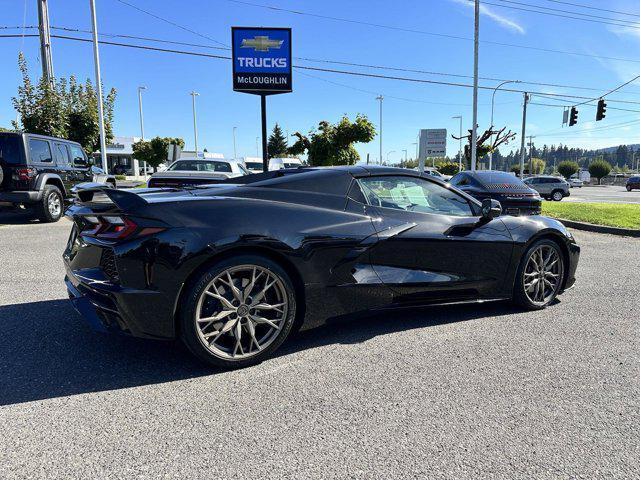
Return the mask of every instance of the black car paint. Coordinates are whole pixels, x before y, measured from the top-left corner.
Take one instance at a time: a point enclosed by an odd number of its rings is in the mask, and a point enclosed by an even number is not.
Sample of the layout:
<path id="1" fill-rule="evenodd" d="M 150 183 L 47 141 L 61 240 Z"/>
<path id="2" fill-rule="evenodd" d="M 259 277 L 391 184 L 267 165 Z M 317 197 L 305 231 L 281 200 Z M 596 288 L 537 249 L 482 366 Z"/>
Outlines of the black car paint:
<path id="1" fill-rule="evenodd" d="M 534 239 L 546 235 L 555 238 L 565 251 L 570 266 L 566 286 L 573 284 L 579 249 L 561 223 L 544 217 L 501 217 L 488 221 L 480 217 L 480 205 L 465 194 L 478 217 L 454 217 L 404 212 L 365 205 L 354 187 L 355 177 L 384 174 L 417 176 L 414 172 L 388 168 L 348 167 L 265 173 L 235 179 L 245 185 L 222 184 L 188 190 L 145 189 L 140 196 L 129 192 L 108 192 L 115 203 L 88 201 L 74 205 L 67 213 L 76 223 L 64 255 L 67 285 L 75 306 L 99 328 L 110 328 L 138 336 L 169 339 L 176 337 L 176 317 L 185 287 L 219 259 L 238 253 L 259 253 L 279 262 L 292 278 L 301 301 L 303 327 L 313 327 L 332 317 L 368 310 L 402 306 L 510 298 L 519 259 Z M 141 227 L 166 227 L 160 233 L 119 243 L 110 243 L 76 233 L 85 214 L 123 212 Z M 452 188 L 427 175 L 425 179 Z M 105 258 L 116 265 L 105 269 Z"/>
<path id="2" fill-rule="evenodd" d="M 490 198 L 500 202 L 504 213 L 508 215 L 536 215 L 541 214 L 542 200 L 537 191 L 531 188 L 517 178 L 505 172 L 481 171 L 472 172 L 470 171 L 464 171 L 455 175 L 450 181 L 450 183 L 468 194 L 481 201 L 486 198 Z M 493 174 L 500 175 L 507 175 L 511 185 L 505 185 L 505 188 L 499 188 L 495 185 L 487 183 L 486 177 Z M 470 182 L 466 185 L 458 185 L 460 179 L 465 179 Z"/>

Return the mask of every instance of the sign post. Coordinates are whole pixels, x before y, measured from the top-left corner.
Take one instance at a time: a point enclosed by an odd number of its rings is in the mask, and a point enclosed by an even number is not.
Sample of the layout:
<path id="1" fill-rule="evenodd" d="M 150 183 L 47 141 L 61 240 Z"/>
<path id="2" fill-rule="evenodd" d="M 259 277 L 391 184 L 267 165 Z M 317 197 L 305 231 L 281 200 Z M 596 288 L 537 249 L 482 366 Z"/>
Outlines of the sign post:
<path id="1" fill-rule="evenodd" d="M 435 167 L 435 157 L 446 157 L 447 129 L 422 129 L 419 133 L 419 170 L 423 173 L 425 164 L 427 158 L 433 158 L 432 166 Z"/>
<path id="2" fill-rule="evenodd" d="M 291 28 L 284 28 L 232 27 L 233 91 L 261 95 L 261 116 L 263 171 L 268 171 L 267 131 L 266 96 L 276 94 L 292 92 L 292 65 Z"/>

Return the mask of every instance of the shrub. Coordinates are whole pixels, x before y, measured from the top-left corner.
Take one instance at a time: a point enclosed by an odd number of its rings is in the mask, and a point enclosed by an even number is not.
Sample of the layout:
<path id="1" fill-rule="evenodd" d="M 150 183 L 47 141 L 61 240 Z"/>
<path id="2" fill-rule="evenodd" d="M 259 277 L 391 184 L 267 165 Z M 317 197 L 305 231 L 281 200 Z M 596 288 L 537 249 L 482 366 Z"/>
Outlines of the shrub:
<path id="1" fill-rule="evenodd" d="M 612 168 L 610 164 L 606 161 L 602 159 L 592 161 L 588 169 L 590 174 L 598 179 L 598 184 L 601 184 L 601 179 L 607 176 L 611 172 Z"/>
<path id="2" fill-rule="evenodd" d="M 457 174 L 459 171 L 459 164 L 453 162 L 446 161 L 442 162 L 436 163 L 436 167 L 439 172 L 444 175 L 448 175 L 452 176 Z"/>
<path id="3" fill-rule="evenodd" d="M 557 168 L 558 172 L 562 175 L 568 180 L 571 176 L 579 171 L 579 166 L 577 162 L 573 161 L 563 161 L 558 164 Z"/>
<path id="4" fill-rule="evenodd" d="M 126 180 L 126 176 L 124 175 L 115 175 L 115 179 L 118 180 L 122 181 Z"/>

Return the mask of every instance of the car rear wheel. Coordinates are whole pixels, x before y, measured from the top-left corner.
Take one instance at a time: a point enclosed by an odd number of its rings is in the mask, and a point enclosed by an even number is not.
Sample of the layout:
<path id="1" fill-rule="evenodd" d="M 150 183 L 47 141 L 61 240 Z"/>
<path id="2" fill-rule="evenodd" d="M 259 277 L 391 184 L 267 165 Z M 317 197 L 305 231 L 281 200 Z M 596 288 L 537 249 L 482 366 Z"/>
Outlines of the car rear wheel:
<path id="1" fill-rule="evenodd" d="M 553 192 L 551 196 L 552 200 L 556 201 L 560 201 L 563 199 L 564 195 L 562 191 L 561 190 L 557 190 Z"/>
<path id="2" fill-rule="evenodd" d="M 64 208 L 64 202 L 62 194 L 56 186 L 52 185 L 46 185 L 44 188 L 42 199 L 36 206 L 36 215 L 40 221 L 48 223 L 57 222 L 62 216 Z"/>
<path id="3" fill-rule="evenodd" d="M 630 192 L 632 190 L 631 186 L 626 186 L 626 190 Z"/>
<path id="4" fill-rule="evenodd" d="M 519 305 L 532 310 L 543 309 L 555 300 L 562 286 L 565 268 L 563 255 L 557 243 L 546 239 L 535 242 L 527 251 L 523 257 L 519 266 L 514 287 L 514 302 Z"/>
<path id="5" fill-rule="evenodd" d="M 190 288 L 181 312 L 181 332 L 184 343 L 197 357 L 213 366 L 228 368 L 237 368 L 259 363 L 279 347 L 291 332 L 296 313 L 296 300 L 294 287 L 288 275 L 278 264 L 264 257 L 243 255 L 219 262 L 211 268 Z"/>

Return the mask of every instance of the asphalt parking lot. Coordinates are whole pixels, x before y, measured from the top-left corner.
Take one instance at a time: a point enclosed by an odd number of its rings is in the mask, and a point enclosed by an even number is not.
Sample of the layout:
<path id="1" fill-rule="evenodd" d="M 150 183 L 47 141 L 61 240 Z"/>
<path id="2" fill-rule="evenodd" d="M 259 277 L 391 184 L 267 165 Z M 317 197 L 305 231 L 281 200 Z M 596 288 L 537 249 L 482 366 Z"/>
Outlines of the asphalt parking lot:
<path id="1" fill-rule="evenodd" d="M 604 185 L 600 186 L 587 186 L 580 188 L 570 188 L 571 195 L 562 201 L 597 203 L 631 203 L 640 204 L 640 190 L 634 190 L 628 193 L 623 185 Z"/>
<path id="2" fill-rule="evenodd" d="M 0 231 L 0 398 L 0 478 L 48 477 L 65 478 L 509 478 L 637 478 L 640 474 L 640 369 L 638 273 L 640 269 L 640 240 L 580 232 L 574 232 L 583 249 L 576 287 L 544 312 L 522 312 L 503 304 L 434 308 L 335 324 L 298 335 L 282 347 L 277 357 L 251 368 L 227 373 L 207 370 L 178 345 L 108 336 L 92 332 L 66 301 L 61 255 L 70 225 L 66 220 L 53 225 L 27 223 L 19 216 L 0 218 Z"/>

